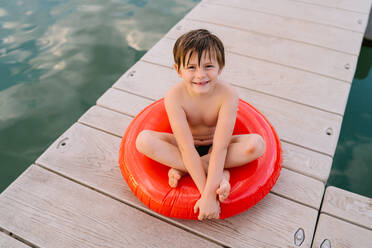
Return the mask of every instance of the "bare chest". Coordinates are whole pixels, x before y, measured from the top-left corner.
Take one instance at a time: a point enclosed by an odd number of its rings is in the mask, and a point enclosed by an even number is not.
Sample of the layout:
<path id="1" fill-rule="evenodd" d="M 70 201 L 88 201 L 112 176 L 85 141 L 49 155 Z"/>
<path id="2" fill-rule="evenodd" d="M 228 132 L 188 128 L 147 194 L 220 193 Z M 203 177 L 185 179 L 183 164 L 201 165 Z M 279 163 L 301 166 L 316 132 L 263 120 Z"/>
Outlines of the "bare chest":
<path id="1" fill-rule="evenodd" d="M 185 111 L 187 120 L 190 127 L 196 127 L 200 126 L 211 127 L 215 127 L 217 123 L 218 118 L 219 108 L 218 104 L 208 103 L 196 103 L 192 104 L 189 104 L 183 107 Z"/>

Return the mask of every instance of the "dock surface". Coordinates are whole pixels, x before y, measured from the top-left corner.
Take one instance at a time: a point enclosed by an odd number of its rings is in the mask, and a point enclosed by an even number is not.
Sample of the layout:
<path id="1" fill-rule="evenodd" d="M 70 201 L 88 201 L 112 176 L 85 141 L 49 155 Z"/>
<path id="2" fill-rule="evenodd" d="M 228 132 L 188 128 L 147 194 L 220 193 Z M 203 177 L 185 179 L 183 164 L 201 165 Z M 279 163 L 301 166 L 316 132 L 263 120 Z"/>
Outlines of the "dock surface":
<path id="1" fill-rule="evenodd" d="M 204 0 L 193 9 L 97 100 L 97 104 L 91 108 L 50 146 L 29 168 L 0 195 L 0 247 L 281 247 L 372 247 L 372 199 L 332 187 L 324 188 L 329 175 L 347 101 L 371 7 L 371 0 L 228 0 Z M 144 108 L 164 95 L 179 79 L 173 68 L 172 48 L 175 41 L 181 34 L 196 28 L 205 28 L 216 34 L 224 42 L 226 53 L 226 65 L 221 77 L 235 87 L 240 97 L 254 106 L 267 117 L 278 133 L 283 148 L 283 168 L 276 184 L 268 195 L 251 209 L 228 219 L 199 221 L 168 218 L 150 210 L 135 197 L 121 175 L 118 162 L 118 152 L 122 136 L 133 118 Z"/>

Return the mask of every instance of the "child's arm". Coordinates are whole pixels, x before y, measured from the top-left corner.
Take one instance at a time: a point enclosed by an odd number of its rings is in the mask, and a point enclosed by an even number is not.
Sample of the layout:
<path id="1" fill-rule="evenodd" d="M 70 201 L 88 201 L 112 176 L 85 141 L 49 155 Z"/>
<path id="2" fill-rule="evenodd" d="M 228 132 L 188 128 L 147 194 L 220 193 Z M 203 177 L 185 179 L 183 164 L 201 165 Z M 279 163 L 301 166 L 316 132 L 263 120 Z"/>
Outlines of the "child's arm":
<path id="1" fill-rule="evenodd" d="M 165 106 L 168 116 L 170 124 L 180 150 L 183 162 L 188 172 L 199 190 L 201 195 L 205 187 L 206 179 L 206 174 L 203 168 L 201 160 L 194 146 L 194 141 L 189 127 L 187 122 L 186 115 L 179 102 L 180 101 L 179 96 L 175 93 L 175 89 L 173 87 L 167 94 L 165 98 Z"/>
<path id="2" fill-rule="evenodd" d="M 236 93 L 233 88 L 228 87 L 218 114 L 218 119 L 214 136 L 213 143 L 213 147 L 210 158 L 208 170 L 208 175 L 207 180 L 202 196 L 204 195 L 212 197 L 216 197 L 216 191 L 222 179 L 223 172 L 227 151 L 227 149 L 231 139 L 235 124 L 238 105 L 239 99 Z"/>

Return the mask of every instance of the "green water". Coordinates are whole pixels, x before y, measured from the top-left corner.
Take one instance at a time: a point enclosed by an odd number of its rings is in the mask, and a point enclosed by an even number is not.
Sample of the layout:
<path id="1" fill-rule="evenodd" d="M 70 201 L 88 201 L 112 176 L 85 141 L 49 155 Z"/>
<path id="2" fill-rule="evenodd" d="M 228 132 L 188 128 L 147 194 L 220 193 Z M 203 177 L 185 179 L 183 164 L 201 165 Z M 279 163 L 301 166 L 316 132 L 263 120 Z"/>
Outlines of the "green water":
<path id="1" fill-rule="evenodd" d="M 356 71 L 345 112 L 340 135 L 334 158 L 331 173 L 327 184 L 332 185 L 372 198 L 372 100 L 371 96 L 372 90 L 372 44 L 365 41 L 362 47 Z"/>
<path id="2" fill-rule="evenodd" d="M 0 162 L 0 193 L 31 164 L 36 160 L 47 147 L 79 118 L 111 85 L 194 6 L 199 0 L 111 0 L 107 1 L 93 0 L 49 0 L 26 0 L 10 1 L 0 0 Z M 370 47 L 363 47 L 356 74 L 350 94 L 329 183 L 351 191 L 372 197 L 372 131 L 368 128 L 372 126 L 372 100 L 368 99 L 368 94 L 372 89 L 372 52 Z"/>
<path id="3" fill-rule="evenodd" d="M 105 91 L 195 5 L 200 1 L 186 0 L 65 0 L 20 0 L 14 1 L 0 0 L 0 192 L 2 191 L 36 160 L 47 147 L 79 118 Z"/>

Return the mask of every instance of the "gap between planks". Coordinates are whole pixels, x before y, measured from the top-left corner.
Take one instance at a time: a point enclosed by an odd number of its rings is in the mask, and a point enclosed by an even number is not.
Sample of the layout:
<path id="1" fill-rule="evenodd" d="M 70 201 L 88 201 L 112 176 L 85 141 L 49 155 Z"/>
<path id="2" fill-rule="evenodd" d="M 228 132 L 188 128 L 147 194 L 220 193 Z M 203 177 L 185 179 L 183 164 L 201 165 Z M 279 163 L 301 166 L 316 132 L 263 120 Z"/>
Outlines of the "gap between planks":
<path id="1" fill-rule="evenodd" d="M 220 25 L 221 24 L 212 24 L 204 21 L 192 20 L 185 18 L 178 22 L 175 26 L 143 56 L 146 57 L 150 51 L 154 53 L 153 49 L 160 43 L 167 39 L 174 41 L 182 34 L 196 28 L 205 28 L 222 38 L 225 46 L 225 51 L 231 53 L 250 58 L 263 61 L 301 71 L 308 72 L 340 81 L 343 81 L 350 84 L 356 69 L 358 55 L 352 55 L 322 47 L 307 44 L 297 41 L 286 40 L 282 38 L 278 38 L 268 35 L 262 35 L 244 30 L 236 29 L 235 33 L 231 32 L 233 28 Z M 283 56 L 276 55 L 272 56 L 274 52 L 268 53 L 265 49 L 264 51 L 261 43 L 265 41 L 269 44 L 268 49 L 274 49 L 275 51 L 286 50 L 287 53 L 292 52 L 293 49 L 303 51 L 301 58 L 294 56 L 289 60 L 283 59 Z M 329 52 L 328 56 L 332 56 L 333 60 L 320 66 L 318 61 L 309 62 L 314 59 L 313 52 L 324 55 L 324 52 Z M 247 46 L 242 45 L 242 42 L 251 43 L 252 46 L 257 46 L 260 52 L 251 49 Z M 280 46 L 275 50 L 273 44 Z M 292 50 L 287 50 L 290 45 Z M 344 68 L 347 63 L 349 68 Z M 331 67 L 329 63 L 335 64 Z M 163 53 L 162 57 L 167 58 Z M 241 34 L 236 35 L 237 32 Z M 236 40 L 240 37 L 239 41 Z"/>
<path id="2" fill-rule="evenodd" d="M 287 98 L 269 93 L 259 90 L 240 85 L 239 85 L 235 83 L 228 83 L 238 88 L 245 89 L 262 94 L 269 96 L 286 101 L 312 108 L 328 113 L 336 115 L 343 117 L 344 115 L 340 113 L 339 113 L 329 110 L 315 106 L 311 105 L 298 101 Z M 136 95 L 154 101 L 157 100 L 150 97 L 144 96 L 134 92 L 125 90 L 124 89 L 113 86 L 111 87 L 134 95 Z M 172 67 L 156 63 L 145 59 L 141 59 L 140 61 L 170 69 L 172 69 Z M 340 82 L 349 84 L 348 82 L 344 81 L 340 81 Z M 250 56 L 247 56 L 238 54 L 238 55 L 248 57 Z M 311 147 L 307 149 L 311 150 Z M 236 54 L 238 53 L 230 52 Z M 322 153 L 323 152 L 317 151 L 318 152 Z M 284 65 L 278 64 L 282 66 Z M 251 57 L 254 59 L 256 58 Z M 263 61 L 265 60 L 260 60 Z"/>
<path id="3" fill-rule="evenodd" d="M 330 50 L 333 51 L 342 53 L 353 56 L 358 56 L 358 54 L 353 53 L 344 51 L 339 49 L 335 49 L 330 47 L 320 45 L 304 41 L 289 38 L 281 36 L 265 33 L 260 32 L 243 28 L 237 27 L 230 25 L 214 22 L 204 20 L 196 19 L 192 17 L 187 17 L 184 19 L 198 22 L 202 22 L 229 28 L 233 29 L 250 33 L 253 33 L 264 36 L 273 37 L 279 39 L 300 43 L 317 47 Z M 360 34 L 362 33 L 357 33 Z"/>
<path id="4" fill-rule="evenodd" d="M 253 33 L 306 44 L 343 53 L 350 55 L 358 56 L 359 52 L 358 48 L 363 38 L 363 34 L 358 32 L 316 24 L 306 21 L 297 20 L 291 17 L 280 17 L 265 13 L 258 12 L 254 10 L 244 10 L 231 7 L 201 2 L 190 11 L 183 19 L 185 19 L 219 25 L 242 31 Z M 281 26 L 287 26 L 287 29 L 283 29 L 273 30 L 270 25 L 263 25 L 268 22 L 277 23 Z M 314 36 L 307 36 L 306 34 L 315 32 L 313 31 L 318 31 L 318 36 L 323 36 L 321 38 Z M 253 16 L 247 15 L 243 12 L 251 12 Z M 250 24 L 242 24 L 243 19 Z M 333 34 L 324 38 L 325 34 Z M 223 17 L 217 18 L 224 13 Z M 341 39 L 346 36 L 346 39 Z"/>
<path id="5" fill-rule="evenodd" d="M 216 247 L 216 243 L 198 235 L 194 235 L 189 232 L 163 221 L 158 218 L 153 218 L 148 214 L 117 201 L 85 186 L 70 180 L 70 179 L 57 174 L 38 165 L 32 164 L 4 193 L 3 197 L 0 199 L 3 219 L 0 220 L 4 225 L 23 236 L 33 239 L 42 246 L 56 242 L 49 238 L 51 234 L 58 232 L 56 235 L 57 239 L 65 238 L 76 245 L 76 237 L 83 237 L 83 242 L 86 233 L 90 238 L 99 238 L 90 242 L 101 242 L 102 238 L 110 241 L 111 234 L 106 232 L 104 235 L 96 235 L 95 230 L 103 230 L 104 226 L 111 225 L 107 220 L 115 221 L 115 216 L 108 211 L 102 211 L 105 207 L 110 205 L 114 208 L 119 209 L 125 208 L 119 211 L 122 215 L 126 211 L 134 214 L 136 212 L 141 219 L 152 220 L 166 230 L 173 230 L 177 233 L 182 233 L 186 234 L 195 241 L 199 240 L 205 243 L 209 243 Z M 46 224 L 46 220 L 52 223 L 51 227 L 54 231 L 48 231 L 43 227 L 49 237 L 46 237 L 35 232 L 35 228 L 41 223 Z M 98 199 L 102 200 L 103 205 L 94 208 L 90 215 L 88 214 L 91 206 L 86 204 Z M 111 231 L 120 230 L 129 230 L 125 223 L 115 222 Z M 123 235 L 116 232 L 113 236 L 114 244 L 121 240 L 130 242 L 131 239 L 119 238 Z M 58 193 L 63 193 L 71 190 L 72 195 L 62 199 Z M 45 216 L 34 215 L 40 208 L 45 210 Z M 69 233 L 59 232 L 58 227 L 67 228 Z M 73 215 L 82 221 L 74 223 Z M 54 206 L 52 205 L 53 199 L 60 203 Z M 26 185 L 33 185 L 35 189 L 31 188 L 23 187 Z M 86 202 L 80 204 L 80 195 Z M 76 235 L 75 239 L 66 233 Z M 23 217 L 17 219 L 17 214 L 19 210 L 21 212 L 18 217 Z M 136 223 L 135 219 L 131 219 L 130 223 Z M 158 246 L 161 241 L 158 236 L 157 240 Z M 173 237 L 168 240 L 178 242 Z M 9 206 L 15 207 L 15 211 L 11 210 Z M 23 223 L 23 219 L 26 215 L 27 220 Z M 98 224 L 98 229 L 93 224 L 93 223 Z M 79 234 L 76 230 L 84 231 Z M 152 235 L 147 231 L 146 236 Z M 77 229 L 72 229 L 68 227 L 74 227 Z M 25 207 L 31 211 L 26 211 Z M 27 229 L 32 227 L 32 231 Z M 90 229 L 91 232 L 85 232 Z M 62 217 L 63 223 L 60 222 Z M 43 215 L 44 212 L 39 212 Z"/>
<path id="6" fill-rule="evenodd" d="M 322 7 L 331 8 L 347 11 L 362 14 L 367 14 L 370 12 L 364 12 L 360 10 L 353 9 L 349 9 L 345 7 L 340 7 L 330 4 L 329 5 L 323 4 L 328 1 L 320 1 L 316 3 L 314 1 L 308 0 L 290 0 L 292 1 L 304 3 L 311 5 L 313 5 Z M 363 1 L 366 2 L 367 2 L 367 1 Z M 369 2 L 370 4 L 370 1 L 368 1 Z"/>
<path id="7" fill-rule="evenodd" d="M 40 247 L 15 234 L 12 233 L 0 226 L 0 236 L 3 235 L 4 235 L 5 238 L 9 238 L 9 242 L 5 243 L 6 244 L 11 246 L 8 247 L 17 248 L 24 248 L 29 247 L 36 248 L 40 248 Z M 2 243 L 1 242 L 1 236 L 0 238 L 0 247 L 4 247 L 1 245 L 5 245 Z M 3 248 L 9 248 L 7 247 L 9 246 L 5 247 Z"/>
<path id="8" fill-rule="evenodd" d="M 322 212 L 319 216 L 311 247 L 320 247 L 326 238 L 331 242 L 332 247 L 370 247 L 371 243 L 370 238 L 372 231 L 368 229 L 359 226 L 342 220 L 338 218 L 335 218 Z"/>
<path id="9" fill-rule="evenodd" d="M 50 168 L 44 166 L 39 163 L 35 162 L 35 164 L 41 168 L 57 175 L 87 188 L 103 195 L 111 199 L 127 205 L 136 209 L 146 214 L 156 218 L 181 229 L 202 238 L 212 242 L 223 247 L 228 247 L 228 245 L 221 241 L 215 239 L 207 235 L 197 231 L 171 219 L 163 216 L 144 207 L 135 204 L 129 201 L 121 199 L 107 193 L 75 179 L 59 172 Z"/>
<path id="10" fill-rule="evenodd" d="M 350 24 L 333 24 L 334 20 L 327 20 L 319 21 L 316 16 L 312 16 L 307 19 L 302 16 L 298 16 L 298 14 L 290 15 L 285 11 L 276 9 L 272 9 L 272 7 L 267 8 L 266 10 L 262 10 L 263 7 L 254 7 L 248 6 L 249 1 L 245 2 L 241 1 L 234 1 L 226 3 L 226 2 L 219 0 L 205 0 L 201 2 L 216 5 L 225 6 L 237 9 L 254 11 L 258 12 L 272 15 L 285 18 L 289 17 L 295 19 L 309 22 L 320 25 L 342 29 L 349 31 L 357 32 L 363 34 L 364 32 L 358 27 L 353 26 L 352 28 Z M 326 9 L 331 10 L 335 10 L 339 12 L 338 15 L 342 16 L 338 19 L 342 19 L 343 14 L 358 14 L 359 18 L 363 17 L 364 21 L 368 20 L 368 13 L 362 13 L 354 11 L 344 10 L 339 8 L 335 8 L 330 6 L 322 6 L 318 4 L 310 4 L 307 2 L 302 1 L 286 0 L 282 0 L 275 3 L 283 6 L 285 1 L 290 1 L 295 3 L 294 10 L 292 8 L 292 13 L 295 13 L 296 11 L 300 12 L 300 10 L 308 9 L 307 7 L 313 8 L 312 13 L 320 12 L 324 12 Z M 365 29 L 368 23 L 364 23 L 364 31 Z M 244 2 L 243 6 L 241 6 L 241 2 Z M 277 14 L 281 11 L 284 13 Z M 363 24 L 358 22 L 359 25 Z M 261 4 L 263 2 L 258 2 Z"/>
<path id="11" fill-rule="evenodd" d="M 321 209 L 321 213 L 327 214 L 334 217 L 342 220 L 362 227 L 372 231 L 372 199 L 365 196 L 361 195 L 339 188 L 332 186 L 327 186 Z"/>
<path id="12" fill-rule="evenodd" d="M 222 74 L 224 78 L 235 86 L 250 90 L 267 95 L 319 109 L 325 112 L 338 114 L 342 116 L 345 110 L 347 97 L 350 91 L 351 83 L 343 80 L 335 79 L 330 80 L 330 77 L 325 76 L 309 71 L 300 70 L 283 65 L 279 63 L 273 63 L 264 60 L 252 58 L 243 54 L 227 52 L 227 57 L 229 60 L 227 66 L 234 67 Z M 171 65 L 174 63 L 171 57 L 166 51 L 170 52 L 174 39 L 166 37 L 158 42 L 144 57 L 131 68 L 131 72 L 142 62 L 173 70 Z M 263 71 L 268 69 L 272 66 L 273 74 L 266 80 L 256 78 L 263 76 Z M 276 85 L 281 82 L 285 83 L 282 90 Z M 312 92 L 299 96 L 304 89 Z M 331 96 L 319 90 L 325 87 L 326 92 L 332 93 Z M 130 80 L 128 73 L 123 74 Z M 247 65 L 239 65 L 239 59 L 242 63 Z M 239 73 L 240 69 L 241 70 L 250 72 L 245 72 Z M 245 80 L 249 80 L 249 83 L 244 83 Z M 269 85 L 275 86 L 270 89 Z M 299 81 L 302 77 L 303 81 Z"/>

